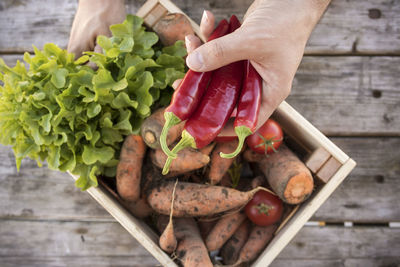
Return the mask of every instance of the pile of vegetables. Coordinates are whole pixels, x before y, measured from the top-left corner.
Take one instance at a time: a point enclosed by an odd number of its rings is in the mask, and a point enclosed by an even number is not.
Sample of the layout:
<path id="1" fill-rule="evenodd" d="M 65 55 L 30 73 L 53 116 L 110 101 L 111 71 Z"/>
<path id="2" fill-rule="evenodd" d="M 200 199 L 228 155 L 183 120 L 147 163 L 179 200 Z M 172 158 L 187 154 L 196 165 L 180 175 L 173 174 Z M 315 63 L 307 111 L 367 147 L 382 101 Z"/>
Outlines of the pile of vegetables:
<path id="1" fill-rule="evenodd" d="M 292 151 L 283 144 L 283 132 L 278 123 L 270 119 L 255 132 L 261 96 L 262 80 L 248 61 L 240 61 L 225 66 L 212 72 L 198 73 L 189 70 L 175 91 L 169 106 L 156 111 L 144 121 L 139 135 L 132 134 L 126 138 L 122 147 L 115 181 L 105 180 L 104 184 L 111 192 L 116 191 L 118 200 L 135 216 L 146 220 L 160 233 L 159 246 L 185 266 L 213 266 L 213 264 L 231 264 L 235 266 L 245 262 L 252 262 L 267 245 L 292 208 L 290 205 L 302 203 L 313 191 L 313 179 L 309 170 Z M 233 15 L 230 21 L 222 20 L 214 31 L 209 40 L 220 37 L 238 28 L 241 24 Z M 237 136 L 220 141 L 216 137 L 231 116 L 237 106 L 234 123 Z"/>
<path id="2" fill-rule="evenodd" d="M 0 143 L 13 146 L 18 170 L 22 159 L 28 157 L 36 160 L 39 166 L 46 160 L 49 168 L 64 171 L 68 171 L 79 176 L 76 185 L 84 190 L 97 184 L 97 175 L 114 176 L 121 146 L 125 136 L 139 132 L 142 121 L 151 114 L 152 109 L 169 103 L 173 92 L 171 85 L 175 80 L 184 76 L 185 70 L 184 58 L 186 50 L 182 41 L 178 41 L 174 45 L 162 48 L 158 43 L 158 36 L 144 28 L 142 19 L 136 16 L 129 15 L 123 23 L 111 26 L 112 37 L 99 36 L 97 42 L 103 49 L 103 53 L 88 52 L 75 61 L 73 55 L 51 43 L 45 44 L 42 51 L 34 47 L 34 55 L 25 52 L 24 60 L 28 65 L 28 70 L 24 64 L 18 61 L 15 67 L 10 68 L 0 58 L 0 80 L 3 84 L 0 88 Z M 94 70 L 82 63 L 92 61 L 99 69 Z"/>

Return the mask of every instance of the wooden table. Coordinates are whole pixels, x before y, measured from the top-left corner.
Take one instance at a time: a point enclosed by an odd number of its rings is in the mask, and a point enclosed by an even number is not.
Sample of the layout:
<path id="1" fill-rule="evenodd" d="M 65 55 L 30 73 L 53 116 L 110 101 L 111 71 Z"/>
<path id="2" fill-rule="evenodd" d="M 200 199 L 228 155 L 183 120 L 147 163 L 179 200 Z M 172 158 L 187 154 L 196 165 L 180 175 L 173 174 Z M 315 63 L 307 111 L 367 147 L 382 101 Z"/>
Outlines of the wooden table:
<path id="1" fill-rule="evenodd" d="M 331 197 L 283 251 L 272 265 L 278 266 L 397 266 L 400 262 L 400 74 L 400 2 L 395 0 L 356 1 L 333 0 L 326 13 L 314 31 L 307 45 L 306 54 L 296 75 L 292 92 L 287 101 L 348 154 L 358 162 L 357 167 Z M 76 189 L 69 175 L 38 167 L 32 160 L 24 160 L 20 172 L 16 171 L 13 153 L 9 147 L 0 146 L 0 266 L 155 266 L 159 264 L 120 225 L 87 194 Z M 32 43 L 40 48 L 45 42 L 53 42 L 65 48 L 77 4 L 77 0 L 1 0 L 0 5 L 0 55 L 9 65 L 22 58 L 23 51 L 32 51 Z M 228 0 L 187 1 L 175 0 L 176 4 L 199 23 L 203 9 L 213 10 L 218 20 L 232 14 L 242 16 L 252 1 Z M 144 0 L 136 1 L 127 1 L 128 13 L 134 13 Z"/>

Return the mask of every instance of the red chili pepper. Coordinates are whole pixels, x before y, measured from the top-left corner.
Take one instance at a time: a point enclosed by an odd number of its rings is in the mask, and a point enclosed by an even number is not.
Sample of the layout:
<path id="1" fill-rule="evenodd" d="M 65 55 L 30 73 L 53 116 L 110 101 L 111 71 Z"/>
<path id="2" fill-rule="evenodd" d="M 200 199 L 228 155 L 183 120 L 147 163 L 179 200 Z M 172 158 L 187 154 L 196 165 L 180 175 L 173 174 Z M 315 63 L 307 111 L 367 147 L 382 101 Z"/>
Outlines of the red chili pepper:
<path id="1" fill-rule="evenodd" d="M 164 113 L 165 121 L 160 138 L 160 143 L 163 151 L 169 156 L 174 156 L 169 149 L 166 141 L 168 132 L 171 127 L 189 118 L 199 104 L 202 97 L 208 85 L 212 75 L 212 72 L 197 72 L 190 70 L 185 75 L 183 79 L 174 93 L 170 104 L 166 109 Z M 218 38 L 226 34 L 229 29 L 229 25 L 226 19 L 222 19 L 209 38 L 208 41 Z"/>
<path id="2" fill-rule="evenodd" d="M 234 157 L 238 155 L 242 149 L 245 139 L 250 135 L 254 133 L 257 124 L 259 109 L 261 101 L 262 87 L 262 78 L 257 72 L 251 64 L 247 59 L 245 69 L 245 75 L 237 110 L 237 115 L 234 123 L 235 131 L 236 135 L 238 136 L 239 142 L 237 149 L 233 152 L 229 154 L 220 153 L 220 156 L 224 158 L 230 158 Z"/>
<path id="3" fill-rule="evenodd" d="M 199 106 L 189 119 L 185 122 L 185 128 L 182 133 L 182 137 L 178 144 L 171 151 L 176 157 L 176 153 L 185 148 L 190 146 L 199 149 L 207 145 L 213 141 L 220 132 L 228 120 L 237 102 L 240 92 L 243 74 L 243 61 L 238 61 L 215 70 L 209 86 L 206 91 L 201 101 Z M 229 23 L 230 33 L 239 28 L 240 24 L 236 16 L 232 16 Z M 168 173 L 170 165 L 174 156 L 169 156 L 164 166 L 163 171 L 164 175 Z"/>

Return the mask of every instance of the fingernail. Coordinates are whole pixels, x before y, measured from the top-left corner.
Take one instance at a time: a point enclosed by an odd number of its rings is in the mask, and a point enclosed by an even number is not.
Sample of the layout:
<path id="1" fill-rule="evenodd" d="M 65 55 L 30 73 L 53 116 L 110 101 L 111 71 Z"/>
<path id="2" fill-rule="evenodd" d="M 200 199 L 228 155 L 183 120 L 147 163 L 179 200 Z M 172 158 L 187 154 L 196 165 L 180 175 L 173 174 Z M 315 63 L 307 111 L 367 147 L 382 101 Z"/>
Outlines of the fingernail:
<path id="1" fill-rule="evenodd" d="M 187 57 L 186 62 L 189 68 L 194 70 L 197 71 L 201 71 L 201 70 L 203 67 L 204 62 L 203 57 L 199 52 L 191 52 Z"/>
<path id="2" fill-rule="evenodd" d="M 201 21 L 204 22 L 208 21 L 209 20 L 209 16 L 207 10 L 204 10 L 203 13 Z"/>

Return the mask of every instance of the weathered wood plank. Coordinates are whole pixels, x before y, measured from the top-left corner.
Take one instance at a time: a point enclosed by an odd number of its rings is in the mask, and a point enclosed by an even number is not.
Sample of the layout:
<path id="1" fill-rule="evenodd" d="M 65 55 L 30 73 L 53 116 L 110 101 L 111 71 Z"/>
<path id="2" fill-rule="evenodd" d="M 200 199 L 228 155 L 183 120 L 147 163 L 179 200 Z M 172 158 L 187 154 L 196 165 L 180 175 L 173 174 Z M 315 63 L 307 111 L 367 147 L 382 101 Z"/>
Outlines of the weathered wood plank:
<path id="1" fill-rule="evenodd" d="M 33 221 L 26 221 L 0 220 L 0 263 L 2 257 L 43 257 L 73 257 L 98 257 L 133 256 L 143 260 L 144 265 L 154 264 L 155 266 L 158 262 L 117 222 L 95 222 L 97 223 L 83 222 Z"/>
<path id="2" fill-rule="evenodd" d="M 363 53 L 384 54 L 391 53 L 400 54 L 400 5 L 398 1 L 387 0 L 369 1 L 354 1 L 338 0 L 332 2 L 327 11 L 313 32 L 306 48 L 306 53 L 311 54 Z M 0 38 L 0 52 L 32 51 L 32 43 L 41 48 L 45 42 L 54 42 L 62 47 L 66 47 L 70 30 L 77 5 L 76 0 L 61 1 L 41 0 L 37 1 L 29 0 L 19 1 L 5 0 L 0 3 L 0 35 L 7 38 Z M 187 14 L 197 22 L 199 22 L 204 8 L 213 11 L 218 19 L 225 18 L 235 13 L 241 18 L 253 0 L 242 1 L 238 0 L 231 1 L 223 0 L 193 1 L 175 0 L 174 2 Z M 134 13 L 143 4 L 145 0 L 127 0 L 128 13 Z"/>
<path id="3" fill-rule="evenodd" d="M 74 256 L 70 257 L 66 256 L 22 256 L 24 257 L 18 256 L 17 257 L 13 256 L 9 257 L 5 256 L 0 258 L 2 267 L 13 267 L 17 266 L 22 267 L 22 266 L 37 267 L 51 266 L 52 267 L 69 267 L 73 266 L 86 267 L 94 267 L 92 266 L 101 267 L 119 266 L 134 267 L 153 267 L 160 266 L 158 262 L 150 255 L 122 256 L 86 256 L 82 257 Z"/>
<path id="4" fill-rule="evenodd" d="M 357 222 L 381 222 L 400 221 L 400 211 L 397 206 L 400 201 L 400 184 L 399 180 L 400 174 L 400 138 L 346 138 L 342 137 L 331 139 L 355 160 L 358 164 L 352 173 L 315 214 L 311 220 L 334 222 L 352 221 Z M 35 220 L 40 219 L 104 221 L 114 220 L 87 194 L 82 193 L 74 187 L 72 179 L 68 175 L 42 168 L 38 168 L 34 162 L 29 160 L 24 160 L 20 173 L 16 172 L 13 153 L 10 148 L 0 146 L 0 218 L 13 218 Z"/>
<path id="5" fill-rule="evenodd" d="M 350 135 L 400 135 L 400 81 L 398 77 L 398 67 L 400 63 L 400 58 L 394 57 L 304 57 L 293 82 L 293 88 L 287 102 L 291 105 L 315 126 L 327 135 L 345 136 Z"/>
<path id="6" fill-rule="evenodd" d="M 374 222 L 381 222 L 400 221 L 400 209 L 397 207 L 400 202 L 400 152 L 400 138 L 346 138 L 332 138 L 332 141 L 357 162 L 357 166 L 338 188 L 313 216 L 312 220 L 330 221 L 333 222 L 337 221 Z"/>
<path id="7" fill-rule="evenodd" d="M 278 258 L 274 260 L 270 267 L 308 267 L 312 266 L 329 267 L 354 267 L 356 266 L 361 267 L 392 266 L 397 266 L 399 262 L 399 258 L 396 257 L 392 258 L 376 258 L 360 259 L 356 258 L 356 259 L 351 258 L 341 259 L 282 259 Z"/>
<path id="8" fill-rule="evenodd" d="M 122 257 L 117 262 L 123 261 L 123 257 L 137 257 L 144 260 L 144 264 L 149 264 L 156 261 L 151 261 L 152 256 L 141 247 L 118 223 L 98 222 L 93 223 L 83 222 L 64 222 L 48 221 L 36 222 L 0 220 L 0 262 L 4 262 L 2 258 L 9 259 L 13 257 L 30 258 L 41 258 L 44 262 L 47 259 L 60 262 L 67 257 L 93 257 L 94 261 L 97 257 L 101 259 L 106 257 L 110 259 L 117 257 Z M 399 243 L 400 228 L 374 227 L 357 227 L 353 228 L 337 227 L 304 227 L 299 233 L 282 252 L 277 260 L 313 260 L 334 261 L 349 259 L 366 260 L 373 259 L 391 259 L 399 261 L 400 241 Z M 117 265 L 112 261 L 110 265 Z M 67 262 L 72 261 L 67 258 Z"/>
<path id="9" fill-rule="evenodd" d="M 309 121 L 326 135 L 344 136 L 349 135 L 381 135 L 400 136 L 400 80 L 398 76 L 398 68 L 400 61 L 400 57 L 330 57 L 306 56 L 303 60 L 295 77 L 291 94 L 286 101 L 303 115 Z M 16 59 L 22 59 L 22 55 L 3 55 L 2 58 L 11 66 L 15 65 Z"/>
<path id="10" fill-rule="evenodd" d="M 277 259 L 341 259 L 362 258 L 367 259 L 372 258 L 396 258 L 399 263 L 400 257 L 400 228 L 376 227 L 355 227 L 351 228 L 341 227 L 304 227 L 281 253 Z"/>
<path id="11" fill-rule="evenodd" d="M 35 219 L 80 220 L 86 220 L 115 221 L 106 210 L 91 198 L 89 194 L 82 192 L 74 186 L 74 181 L 68 174 L 50 170 L 45 167 L 39 168 L 34 161 L 27 159 L 23 160 L 22 167 L 18 173 L 15 166 L 13 151 L 8 147 L 0 146 L 0 203 L 1 217 L 26 219 L 30 220 Z"/>

